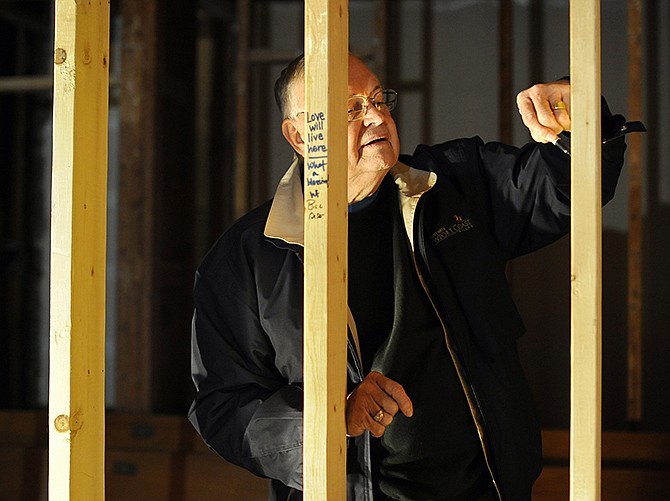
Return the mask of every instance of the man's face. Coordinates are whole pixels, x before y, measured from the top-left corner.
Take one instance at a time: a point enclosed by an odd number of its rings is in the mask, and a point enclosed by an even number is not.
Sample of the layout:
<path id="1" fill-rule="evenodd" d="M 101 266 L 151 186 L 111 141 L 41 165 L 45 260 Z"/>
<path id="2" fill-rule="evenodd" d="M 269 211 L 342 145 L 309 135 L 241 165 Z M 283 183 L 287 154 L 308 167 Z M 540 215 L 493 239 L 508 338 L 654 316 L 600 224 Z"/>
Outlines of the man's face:
<path id="1" fill-rule="evenodd" d="M 364 173 L 379 172 L 385 171 L 396 165 L 399 155 L 399 139 L 395 123 L 389 111 L 380 111 L 370 103 L 363 119 L 348 123 L 348 175 L 350 179 Z M 371 97 L 382 89 L 380 82 L 372 72 L 357 57 L 349 56 L 349 79 L 348 92 L 349 96 L 357 95 Z M 298 82 L 294 88 L 295 102 L 299 109 L 304 110 L 305 96 L 304 82 Z M 302 138 L 306 137 L 304 129 L 304 115 L 299 115 L 297 119 L 291 120 Z M 293 146 L 304 157 L 304 143 Z"/>
<path id="2" fill-rule="evenodd" d="M 366 172 L 385 171 L 394 166 L 397 162 L 399 154 L 399 138 L 395 122 L 389 111 L 380 111 L 370 103 L 362 120 L 353 121 L 348 123 L 348 164 L 350 177 Z M 382 90 L 381 84 L 374 74 L 357 58 L 349 56 L 349 83 L 348 88 L 349 96 L 358 95 L 372 97 L 378 92 Z"/>

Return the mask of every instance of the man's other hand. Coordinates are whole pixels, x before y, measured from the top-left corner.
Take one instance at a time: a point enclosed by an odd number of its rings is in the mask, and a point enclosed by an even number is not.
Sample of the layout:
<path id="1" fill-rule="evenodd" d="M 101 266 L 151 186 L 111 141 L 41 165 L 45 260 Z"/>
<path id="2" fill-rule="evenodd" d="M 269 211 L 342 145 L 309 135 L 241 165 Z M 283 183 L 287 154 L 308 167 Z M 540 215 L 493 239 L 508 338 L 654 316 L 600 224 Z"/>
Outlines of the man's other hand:
<path id="1" fill-rule="evenodd" d="M 412 403 L 401 385 L 378 372 L 371 372 L 347 398 L 346 415 L 347 434 L 353 437 L 361 435 L 367 428 L 374 437 L 382 437 L 387 426 L 389 426 L 397 412 L 401 411 L 406 417 L 411 417 L 413 413 Z"/>

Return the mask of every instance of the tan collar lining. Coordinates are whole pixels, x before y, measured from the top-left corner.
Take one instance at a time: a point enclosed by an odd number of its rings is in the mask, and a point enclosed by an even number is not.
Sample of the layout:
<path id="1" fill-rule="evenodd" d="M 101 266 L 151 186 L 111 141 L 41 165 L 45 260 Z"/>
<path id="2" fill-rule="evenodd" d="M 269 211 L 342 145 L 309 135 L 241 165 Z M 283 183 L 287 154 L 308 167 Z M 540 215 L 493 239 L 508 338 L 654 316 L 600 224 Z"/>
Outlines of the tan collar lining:
<path id="1" fill-rule="evenodd" d="M 292 244 L 304 245 L 304 230 L 303 226 L 304 206 L 300 166 L 302 159 L 296 158 L 280 181 L 276 191 L 266 224 L 264 232 L 265 236 L 272 238 L 277 238 Z M 434 186 L 437 178 L 435 173 L 412 168 L 399 162 L 389 171 L 397 185 L 401 196 L 412 198 L 419 196 Z"/>

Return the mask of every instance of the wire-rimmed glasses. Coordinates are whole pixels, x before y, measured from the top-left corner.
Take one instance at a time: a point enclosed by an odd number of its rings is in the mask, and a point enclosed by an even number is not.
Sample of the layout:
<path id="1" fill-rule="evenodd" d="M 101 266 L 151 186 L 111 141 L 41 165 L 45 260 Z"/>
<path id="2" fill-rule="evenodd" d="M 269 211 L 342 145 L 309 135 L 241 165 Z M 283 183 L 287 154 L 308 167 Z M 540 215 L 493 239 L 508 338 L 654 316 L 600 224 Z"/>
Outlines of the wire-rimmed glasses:
<path id="1" fill-rule="evenodd" d="M 348 122 L 360 120 L 366 115 L 369 104 L 374 105 L 377 110 L 383 113 L 392 111 L 397 106 L 397 92 L 392 89 L 384 89 L 379 91 L 371 97 L 360 95 L 355 95 L 348 98 Z"/>

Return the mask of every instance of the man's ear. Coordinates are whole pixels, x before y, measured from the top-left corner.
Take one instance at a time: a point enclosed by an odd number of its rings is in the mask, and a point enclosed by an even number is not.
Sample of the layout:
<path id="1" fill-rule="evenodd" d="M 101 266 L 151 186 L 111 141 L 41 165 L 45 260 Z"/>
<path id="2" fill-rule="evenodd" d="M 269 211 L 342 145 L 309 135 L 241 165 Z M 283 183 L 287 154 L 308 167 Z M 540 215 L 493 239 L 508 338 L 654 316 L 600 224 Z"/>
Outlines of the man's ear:
<path id="1" fill-rule="evenodd" d="M 302 137 L 293 120 L 285 119 L 282 123 L 282 132 L 284 136 L 287 141 L 292 147 L 300 156 L 304 157 L 304 153 L 305 145 Z"/>

